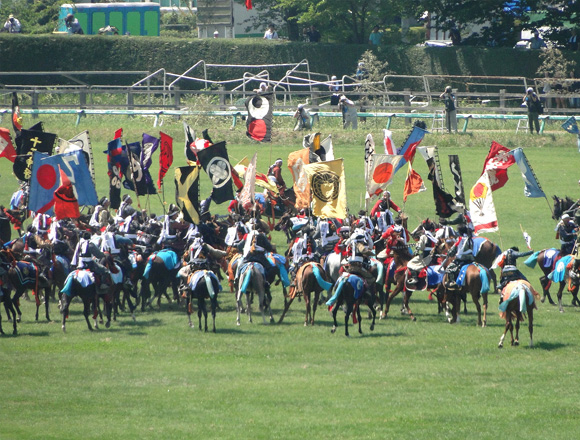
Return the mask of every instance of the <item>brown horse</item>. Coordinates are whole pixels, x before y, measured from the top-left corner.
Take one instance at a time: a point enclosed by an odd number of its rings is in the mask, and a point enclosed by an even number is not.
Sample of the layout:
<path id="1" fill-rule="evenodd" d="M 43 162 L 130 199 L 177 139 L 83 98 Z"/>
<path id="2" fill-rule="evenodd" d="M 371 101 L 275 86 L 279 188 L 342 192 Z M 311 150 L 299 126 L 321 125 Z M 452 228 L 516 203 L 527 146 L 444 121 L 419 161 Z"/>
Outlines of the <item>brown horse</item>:
<path id="1" fill-rule="evenodd" d="M 498 345 L 498 348 L 503 348 L 503 343 L 508 330 L 510 331 L 511 339 L 511 346 L 519 346 L 519 332 L 520 322 L 524 320 L 524 314 L 527 313 L 528 317 L 528 325 L 530 336 L 530 348 L 533 347 L 533 311 L 536 307 L 535 300 L 539 299 L 539 295 L 527 281 L 520 280 L 509 283 L 502 292 L 502 297 L 503 301 L 500 305 L 500 317 L 506 320 L 505 328 Z M 513 327 L 512 320 L 516 318 L 516 335 L 515 340 L 513 334 Z"/>
<path id="2" fill-rule="evenodd" d="M 477 309 L 478 318 L 477 325 L 482 327 L 486 327 L 486 321 L 489 287 L 490 271 L 481 265 L 472 263 L 466 269 L 462 286 L 458 288 L 446 288 L 447 273 L 445 274 L 443 282 L 438 290 L 442 293 L 442 300 L 449 323 L 459 322 L 459 313 L 462 298 L 469 292 Z M 483 303 L 483 321 L 482 318 L 481 307 L 479 301 L 481 296 Z M 482 281 L 481 274 L 482 270 L 488 280 Z"/>
<path id="3" fill-rule="evenodd" d="M 386 319 L 392 301 L 400 292 L 404 292 L 403 301 L 403 305 L 402 312 L 407 313 L 413 321 L 416 320 L 409 306 L 409 300 L 411 296 L 411 290 L 407 289 L 406 282 L 407 264 L 412 258 L 407 246 L 403 240 L 398 240 L 397 245 L 392 247 L 393 258 L 395 263 L 394 266 L 394 274 L 392 274 L 395 286 L 395 287 L 388 296 L 385 306 L 385 310 L 381 316 L 382 319 Z M 390 279 L 391 275 L 389 272 L 386 277 L 386 281 Z"/>
<path id="4" fill-rule="evenodd" d="M 558 263 L 562 257 L 559 250 L 554 248 L 541 250 L 537 255 L 537 259 L 529 258 L 525 263 L 528 267 L 533 268 L 538 264 L 543 274 L 540 278 L 540 282 L 542 287 L 543 293 L 541 300 L 542 304 L 547 297 L 551 305 L 556 305 L 550 294 L 550 289 L 552 282 L 548 276 L 555 270 Z M 557 295 L 558 303 L 560 312 L 563 312 L 562 299 L 563 291 L 566 284 L 566 279 L 562 279 L 559 283 Z M 573 293 L 575 301 L 578 301 L 577 296 Z M 548 261 L 549 257 L 552 261 L 550 264 Z"/>
<path id="5" fill-rule="evenodd" d="M 282 322 L 293 300 L 298 296 L 303 296 L 306 307 L 306 312 L 304 325 L 314 325 L 314 319 L 321 292 L 332 288 L 332 284 L 328 282 L 325 272 L 320 263 L 314 262 L 306 262 L 297 271 L 294 284 L 295 286 L 290 287 L 288 294 L 284 299 L 284 310 L 278 322 Z M 311 295 L 314 291 L 314 302 L 311 301 Z"/>

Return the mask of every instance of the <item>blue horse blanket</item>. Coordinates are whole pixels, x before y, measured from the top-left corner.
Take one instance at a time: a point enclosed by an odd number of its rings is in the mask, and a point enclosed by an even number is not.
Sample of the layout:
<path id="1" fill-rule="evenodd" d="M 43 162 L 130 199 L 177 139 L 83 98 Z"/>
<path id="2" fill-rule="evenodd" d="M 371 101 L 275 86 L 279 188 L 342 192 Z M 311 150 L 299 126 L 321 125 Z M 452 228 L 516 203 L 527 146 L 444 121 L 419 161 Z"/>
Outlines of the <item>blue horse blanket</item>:
<path id="1" fill-rule="evenodd" d="M 476 263 L 471 263 L 471 264 L 467 264 L 462 267 L 456 280 L 457 285 L 462 287 L 464 285 L 466 272 L 467 268 L 472 264 L 474 265 L 479 269 L 479 273 L 481 282 L 480 294 L 489 292 L 490 285 L 486 270 L 483 267 Z"/>
<path id="2" fill-rule="evenodd" d="M 336 302 L 341 293 L 342 289 L 346 283 L 349 283 L 353 289 L 354 293 L 354 298 L 357 299 L 363 294 L 364 290 L 364 284 L 363 280 L 358 276 L 353 274 L 345 273 L 337 280 L 335 291 L 333 295 L 326 303 L 327 306 L 332 307 Z"/>
<path id="3" fill-rule="evenodd" d="M 152 264 L 156 256 L 160 257 L 163 261 L 165 265 L 168 270 L 178 269 L 181 263 L 176 253 L 169 249 L 164 249 L 150 255 L 147 262 L 147 265 L 143 274 L 144 279 L 148 279 Z"/>

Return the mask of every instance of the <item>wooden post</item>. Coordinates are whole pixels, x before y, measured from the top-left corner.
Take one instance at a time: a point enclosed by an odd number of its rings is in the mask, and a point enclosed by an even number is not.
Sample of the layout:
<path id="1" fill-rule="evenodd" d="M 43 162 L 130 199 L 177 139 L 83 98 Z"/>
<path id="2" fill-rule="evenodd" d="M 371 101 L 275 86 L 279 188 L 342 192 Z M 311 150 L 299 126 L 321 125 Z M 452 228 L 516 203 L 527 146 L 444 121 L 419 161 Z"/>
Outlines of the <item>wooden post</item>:
<path id="1" fill-rule="evenodd" d="M 180 99 L 181 93 L 179 89 L 179 87 L 175 86 L 174 89 L 174 105 L 176 109 L 179 109 L 181 105 L 180 104 Z"/>
<path id="2" fill-rule="evenodd" d="M 38 92 L 37 94 L 36 90 L 33 90 L 31 94 L 32 105 L 31 103 L 32 110 L 33 109 L 38 110 Z M 38 119 L 38 114 L 35 113 L 32 115 L 33 119 Z"/>
<path id="3" fill-rule="evenodd" d="M 499 94 L 499 101 L 500 107 L 498 113 L 504 114 L 506 113 L 505 106 L 505 97 L 506 89 L 500 89 Z"/>
<path id="4" fill-rule="evenodd" d="M 404 101 L 405 113 L 410 113 L 411 108 L 410 97 L 411 93 L 411 89 L 409 88 L 405 88 L 404 91 Z M 410 126 L 412 122 L 412 118 L 405 118 L 406 123 Z"/>

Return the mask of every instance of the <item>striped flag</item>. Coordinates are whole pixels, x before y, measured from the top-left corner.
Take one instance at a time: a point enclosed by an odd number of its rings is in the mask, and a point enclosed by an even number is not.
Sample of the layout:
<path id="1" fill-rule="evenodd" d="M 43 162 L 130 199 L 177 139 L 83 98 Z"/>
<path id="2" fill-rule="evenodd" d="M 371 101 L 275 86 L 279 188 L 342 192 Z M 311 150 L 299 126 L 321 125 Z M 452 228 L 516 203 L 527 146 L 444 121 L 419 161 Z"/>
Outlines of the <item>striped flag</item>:
<path id="1" fill-rule="evenodd" d="M 492 188 L 488 172 L 484 172 L 470 191 L 470 207 L 471 219 L 474 226 L 474 231 L 476 235 L 485 232 L 494 232 L 498 230 L 498 222 L 492 195 Z"/>

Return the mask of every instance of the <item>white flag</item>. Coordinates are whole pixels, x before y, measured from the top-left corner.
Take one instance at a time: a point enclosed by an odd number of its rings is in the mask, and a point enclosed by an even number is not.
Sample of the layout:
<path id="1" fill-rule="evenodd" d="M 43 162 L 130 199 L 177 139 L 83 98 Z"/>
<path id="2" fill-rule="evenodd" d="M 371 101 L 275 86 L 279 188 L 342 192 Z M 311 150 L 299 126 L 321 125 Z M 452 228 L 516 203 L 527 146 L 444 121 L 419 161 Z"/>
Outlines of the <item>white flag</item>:
<path id="1" fill-rule="evenodd" d="M 392 136 L 392 131 L 385 129 L 383 129 L 384 135 L 384 140 L 385 154 L 392 155 L 393 155 L 397 154 L 397 150 L 394 144 L 394 142 Z"/>
<path id="2" fill-rule="evenodd" d="M 246 211 L 252 210 L 255 202 L 255 192 L 256 170 L 257 154 L 256 152 L 247 168 L 244 177 L 244 185 L 240 194 L 239 202 Z"/>
<path id="3" fill-rule="evenodd" d="M 375 154 L 371 156 L 366 183 L 368 197 L 380 194 L 392 181 L 396 168 L 403 157 L 399 155 L 389 155 Z"/>
<path id="4" fill-rule="evenodd" d="M 470 207 L 471 217 L 474 227 L 474 231 L 476 235 L 483 232 L 494 232 L 498 230 L 498 225 L 495 207 L 493 202 L 491 186 L 488 172 L 484 172 L 470 191 Z"/>

